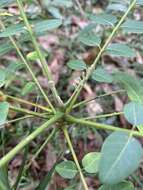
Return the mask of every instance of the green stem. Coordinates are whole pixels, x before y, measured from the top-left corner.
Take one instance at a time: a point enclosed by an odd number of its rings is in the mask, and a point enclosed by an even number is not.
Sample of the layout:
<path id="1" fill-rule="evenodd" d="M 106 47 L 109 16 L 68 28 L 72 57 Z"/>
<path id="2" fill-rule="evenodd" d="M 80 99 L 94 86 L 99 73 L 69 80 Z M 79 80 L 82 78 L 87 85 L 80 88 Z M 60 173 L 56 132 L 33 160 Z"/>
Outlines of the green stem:
<path id="1" fill-rule="evenodd" d="M 75 4 L 76 3 L 78 7 L 77 7 L 80 12 L 81 16 L 84 17 L 85 17 L 85 15 L 84 10 L 83 10 L 81 5 L 79 1 L 80 0 L 75 0 Z"/>
<path id="2" fill-rule="evenodd" d="M 28 155 L 29 149 L 29 145 L 30 144 L 26 145 L 23 155 L 22 163 L 19 170 L 18 175 L 16 179 L 16 181 L 14 185 L 13 186 L 13 190 L 17 190 L 19 184 L 21 179 L 24 172 L 24 170 L 26 162 Z M 33 126 L 31 126 L 29 131 L 29 135 L 32 131 L 33 129 Z"/>
<path id="3" fill-rule="evenodd" d="M 19 98 L 8 95 L 5 95 L 6 98 L 14 100 L 21 103 L 33 106 L 45 111 L 49 112 L 53 112 L 48 108 L 43 106 L 36 103 L 36 104 L 32 102 L 30 102 L 26 100 Z"/>
<path id="4" fill-rule="evenodd" d="M 23 108 L 15 107 L 10 105 L 10 109 L 15 110 L 13 111 L 21 112 L 26 114 L 31 115 L 45 119 L 47 119 L 47 117 L 42 114 L 38 113 L 39 112 L 34 112 Z"/>
<path id="5" fill-rule="evenodd" d="M 36 40 L 35 33 L 34 33 L 32 28 L 31 25 L 30 25 L 26 15 L 24 11 L 23 4 L 22 6 L 22 2 L 21 0 L 17 0 L 18 8 L 19 6 L 20 13 L 22 17 L 28 32 L 29 32 L 32 42 L 37 53 L 39 58 L 44 70 L 44 72 L 47 76 L 49 80 L 52 80 L 52 76 L 48 66 L 44 57 L 42 53 Z"/>
<path id="6" fill-rule="evenodd" d="M 142 190 L 143 188 L 143 184 L 140 180 L 136 175 L 137 174 L 132 174 L 131 176 L 136 183 L 141 187 Z"/>
<path id="7" fill-rule="evenodd" d="M 57 91 L 55 87 L 55 83 L 54 82 L 49 68 L 45 58 L 40 49 L 36 39 L 35 34 L 33 31 L 31 26 L 24 11 L 23 5 L 21 0 L 17 0 L 17 3 L 22 17 L 26 27 L 30 35 L 32 42 L 37 53 L 40 60 L 42 67 L 43 65 L 44 74 L 47 76 L 50 83 L 53 83 L 51 90 L 55 100 L 56 100 L 56 103 L 61 106 L 62 104 L 63 106 L 63 103 L 60 97 L 59 96 Z"/>
<path id="8" fill-rule="evenodd" d="M 6 164 L 11 160 L 12 160 L 14 156 L 18 153 L 28 144 L 39 135 L 46 129 L 51 125 L 58 121 L 63 115 L 62 113 L 58 113 L 49 120 L 41 126 L 39 127 L 33 132 L 28 136 L 26 137 L 16 146 L 9 152 L 3 157 L 0 160 L 0 168 Z"/>
<path id="9" fill-rule="evenodd" d="M 1 138 L 2 144 L 1 142 L 2 150 L 2 154 L 4 157 L 5 153 L 5 129 L 4 127 L 2 131 L 1 129 Z"/>
<path id="10" fill-rule="evenodd" d="M 93 63 L 87 70 L 86 75 L 82 81 L 81 81 L 76 89 L 73 94 L 71 98 L 70 97 L 69 105 L 68 105 L 66 113 L 69 113 L 72 109 L 72 108 L 76 101 L 84 85 L 89 78 L 92 73 L 94 70 L 97 64 L 100 59 L 106 48 L 109 44 L 116 33 L 128 15 L 131 10 L 135 5 L 137 0 L 133 0 L 132 2 L 125 13 L 121 18 L 120 20 L 114 28 L 112 32 L 101 49 L 100 50 L 96 58 Z"/>
<path id="11" fill-rule="evenodd" d="M 13 123 L 19 121 L 33 117 L 33 115 L 28 115 L 26 116 L 25 116 L 11 120 L 8 121 L 1 125 L 0 126 L 0 130 L 1 128 L 2 127 L 7 124 Z M 37 117 L 37 116 L 36 115 L 36 117 Z"/>
<path id="12" fill-rule="evenodd" d="M 100 129 L 112 131 L 126 132 L 130 134 L 131 132 L 131 130 L 126 129 L 117 127 L 110 125 L 99 123 L 91 121 L 88 121 L 83 119 L 79 119 L 68 115 L 66 118 L 68 122 L 80 124 L 81 126 L 86 125 L 84 126 L 95 127 L 96 129 Z M 136 131 L 132 131 L 132 135 L 135 136 L 139 137 L 143 137 L 143 134 L 139 133 L 141 132 Z"/>
<path id="13" fill-rule="evenodd" d="M 66 139 L 71 152 L 76 165 L 80 175 L 82 183 L 83 183 L 83 186 L 85 190 L 88 190 L 88 187 L 83 174 L 82 171 L 82 170 L 78 161 L 77 157 L 73 148 L 72 143 L 70 138 L 66 127 L 61 128 L 63 129 L 64 135 Z"/>
<path id="14" fill-rule="evenodd" d="M 23 156 L 22 164 L 21 164 L 17 178 L 15 183 L 13 187 L 13 190 L 17 190 L 19 184 L 22 176 L 23 174 L 24 168 L 26 163 L 27 155 L 28 157 L 29 146 L 26 146 L 25 149 Z"/>
<path id="15" fill-rule="evenodd" d="M 16 179 L 16 181 L 13 187 L 13 190 L 17 190 L 18 187 L 24 172 L 24 169 L 28 155 L 29 147 L 29 146 L 28 144 L 25 148 L 25 150 L 23 154 L 23 158 L 22 163 L 20 167 L 18 175 Z"/>
<path id="16" fill-rule="evenodd" d="M 85 105 L 90 102 L 95 100 L 96 99 L 101 98 L 112 95 L 125 92 L 127 91 L 120 89 L 122 90 L 112 91 L 108 93 L 103 94 L 95 97 L 94 98 L 82 101 L 74 105 L 73 108 L 77 108 L 77 107 Z"/>
<path id="17" fill-rule="evenodd" d="M 94 119 L 98 119 L 103 118 L 116 116 L 121 115 L 124 113 L 122 112 L 116 112 L 108 114 L 98 115 L 94 117 L 90 117 L 82 118 L 85 120 Z"/>
<path id="18" fill-rule="evenodd" d="M 31 159 L 29 163 L 26 168 L 27 170 L 29 168 L 32 163 L 38 156 L 44 148 L 54 135 L 56 131 L 55 127 L 50 134 L 44 142 L 40 147 L 36 153 Z"/>
<path id="19" fill-rule="evenodd" d="M 55 109 L 54 108 L 46 94 L 41 86 L 39 82 L 35 76 L 32 70 L 27 61 L 24 57 L 17 44 L 14 39 L 10 36 L 9 37 L 9 38 L 16 50 L 19 56 L 27 68 L 33 79 L 39 89 L 41 93 L 44 97 L 46 101 L 51 108 L 54 113 L 56 113 Z M 0 19 L 0 25 L 1 25 L 3 30 L 5 30 L 5 27 L 2 21 Z"/>

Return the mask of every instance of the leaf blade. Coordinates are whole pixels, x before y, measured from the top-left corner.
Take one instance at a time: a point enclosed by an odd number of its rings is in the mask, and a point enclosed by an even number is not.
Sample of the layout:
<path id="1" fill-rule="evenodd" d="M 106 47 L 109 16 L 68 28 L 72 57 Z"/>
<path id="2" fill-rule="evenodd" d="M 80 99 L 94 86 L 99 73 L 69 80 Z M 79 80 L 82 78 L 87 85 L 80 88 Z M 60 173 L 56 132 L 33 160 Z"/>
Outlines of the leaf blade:
<path id="1" fill-rule="evenodd" d="M 98 171 L 98 167 L 101 154 L 98 152 L 91 152 L 87 154 L 86 154 L 82 160 L 82 164 L 84 168 L 85 171 L 89 173 L 97 173 Z"/>
<path id="2" fill-rule="evenodd" d="M 124 44 L 113 43 L 111 44 L 106 48 L 105 52 L 108 54 L 110 54 L 116 56 L 121 56 L 129 58 L 131 57 L 135 57 L 136 55 L 135 51 L 134 51 L 128 46 Z"/>
<path id="3" fill-rule="evenodd" d="M 9 110 L 9 103 L 5 102 L 0 102 L 0 125 L 3 125 L 5 123 Z"/>
<path id="4" fill-rule="evenodd" d="M 122 181 L 136 170 L 139 166 L 143 153 L 142 148 L 138 141 L 127 134 L 123 132 L 114 132 L 106 139 L 102 147 L 101 153 L 101 157 L 99 167 L 99 177 L 102 183 L 113 185 L 121 182 Z M 132 150 L 136 150 L 135 152 Z"/>
<path id="5" fill-rule="evenodd" d="M 74 178 L 77 173 L 77 171 L 75 163 L 72 161 L 65 161 L 61 162 L 61 163 L 57 165 L 55 169 L 58 174 L 64 178 L 69 179 L 70 179 Z"/>

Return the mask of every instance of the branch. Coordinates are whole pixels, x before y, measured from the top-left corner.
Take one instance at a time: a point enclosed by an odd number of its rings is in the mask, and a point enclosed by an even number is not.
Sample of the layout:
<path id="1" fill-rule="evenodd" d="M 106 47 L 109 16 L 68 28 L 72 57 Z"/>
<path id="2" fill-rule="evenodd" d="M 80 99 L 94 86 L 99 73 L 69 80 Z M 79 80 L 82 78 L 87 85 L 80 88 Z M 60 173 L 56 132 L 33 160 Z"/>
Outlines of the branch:
<path id="1" fill-rule="evenodd" d="M 50 134 L 49 134 L 47 138 L 44 142 L 38 149 L 34 156 L 32 157 L 30 161 L 26 167 L 26 169 L 28 169 L 32 163 L 38 156 L 48 143 L 55 134 L 56 130 L 55 127 Z"/>
<path id="2" fill-rule="evenodd" d="M 31 115 L 45 119 L 49 118 L 47 116 L 43 116 L 45 115 L 37 112 L 36 112 L 25 109 L 24 108 L 16 107 L 10 105 L 10 109 L 16 111 L 17 112 L 21 112 L 26 114 Z"/>
<path id="3" fill-rule="evenodd" d="M 84 125 L 88 127 L 93 127 L 97 129 L 100 129 L 112 131 L 116 131 L 129 133 L 130 134 L 131 132 L 133 136 L 142 137 L 143 137 L 143 133 L 142 135 L 141 133 L 137 131 L 133 131 L 126 129 L 117 127 L 110 125 L 99 123 L 91 121 L 88 121 L 81 118 L 80 119 L 78 118 L 73 117 L 69 115 L 67 117 L 66 115 L 66 120 L 71 123 L 76 123 L 82 125 L 80 126 Z"/>
<path id="4" fill-rule="evenodd" d="M 112 32 L 101 49 L 100 50 L 96 58 L 93 63 L 87 70 L 86 75 L 83 80 L 82 79 L 78 86 L 75 90 L 73 94 L 70 99 L 69 104 L 67 107 L 66 113 L 68 113 L 72 110 L 73 106 L 77 99 L 81 91 L 84 86 L 84 85 L 89 78 L 92 73 L 94 70 L 97 64 L 106 48 L 109 44 L 116 33 L 128 15 L 131 10 L 135 5 L 137 0 L 133 0 L 132 2 L 125 13 L 121 18 L 120 20 L 114 28 Z"/>
<path id="5" fill-rule="evenodd" d="M 15 40 L 9 35 L 9 38 L 16 50 L 19 56 L 27 68 L 33 79 L 39 89 L 41 93 L 44 97 L 46 101 L 53 111 L 54 113 L 56 112 L 54 108 L 46 94 L 41 86 L 39 82 L 35 76 L 32 70 L 27 61 L 24 57 L 17 44 Z M 6 29 L 2 21 L 0 19 L 0 24 L 3 30 L 4 30 Z"/>
<path id="6" fill-rule="evenodd" d="M 27 115 L 22 117 L 21 117 L 11 120 L 7 121 L 1 125 L 0 124 L 0 129 L 5 127 L 3 126 L 5 125 L 17 122 L 18 121 L 24 120 L 30 118 L 35 117 L 32 115 Z M 36 115 L 36 117 L 37 117 L 37 116 Z"/>
<path id="7" fill-rule="evenodd" d="M 83 118 L 84 120 L 97 119 L 109 117 L 118 116 L 124 114 L 123 112 L 112 112 L 114 113 L 103 114 L 95 116 L 91 117 L 93 116 L 89 117 L 85 117 Z"/>
<path id="8" fill-rule="evenodd" d="M 95 100 L 96 99 L 101 98 L 112 95 L 119 93 L 122 93 L 127 91 L 120 89 L 122 90 L 112 91 L 108 93 L 103 94 L 87 100 L 84 100 L 74 105 L 73 108 L 78 108 L 76 107 L 82 106 L 90 102 Z"/>
<path id="9" fill-rule="evenodd" d="M 54 97 L 54 99 L 59 106 L 62 106 L 63 104 L 62 100 L 61 99 L 58 94 L 57 90 L 56 90 L 54 81 L 53 80 L 52 75 L 45 58 L 40 49 L 36 39 L 35 34 L 33 31 L 31 26 L 24 11 L 23 5 L 21 0 L 17 0 L 17 3 L 22 17 L 26 27 L 30 35 L 31 39 L 32 42 L 37 53 L 40 60 L 41 64 L 43 67 L 44 73 L 47 77 L 49 81 L 49 82 L 54 84 L 51 89 L 52 93 Z"/>
<path id="10" fill-rule="evenodd" d="M 4 95 L 5 97 L 6 98 L 11 99 L 24 104 L 30 105 L 36 107 L 40 109 L 51 113 L 53 111 L 48 108 L 43 106 L 36 103 L 30 102 L 26 100 L 12 96 L 8 95 Z"/>
<path id="11" fill-rule="evenodd" d="M 77 157 L 73 148 L 72 143 L 70 138 L 66 127 L 61 128 L 63 129 L 64 135 L 67 141 L 69 148 L 71 152 L 76 165 L 80 175 L 82 183 L 83 183 L 83 186 L 85 190 L 89 190 L 86 182 L 84 176 L 82 172 L 82 170 L 79 164 Z"/>
<path id="12" fill-rule="evenodd" d="M 44 73 L 45 74 L 46 74 L 49 80 L 52 80 L 52 76 L 49 68 L 43 55 L 36 40 L 35 35 L 32 29 L 31 25 L 30 25 L 26 15 L 24 11 L 23 5 L 21 0 L 17 0 L 18 8 L 19 6 L 20 13 L 22 17 L 28 32 L 29 32 L 29 34 L 31 38 L 32 42 L 37 53 L 41 63 L 43 67 Z"/>
<path id="13" fill-rule="evenodd" d="M 44 131 L 46 129 L 59 120 L 63 115 L 62 113 L 57 113 L 57 114 L 45 123 L 39 127 L 33 132 L 28 136 L 26 137 L 16 146 L 9 152 L 3 157 L 0 160 L 0 168 L 6 164 L 11 160 L 12 160 L 14 156 L 20 152 L 23 148 Z"/>

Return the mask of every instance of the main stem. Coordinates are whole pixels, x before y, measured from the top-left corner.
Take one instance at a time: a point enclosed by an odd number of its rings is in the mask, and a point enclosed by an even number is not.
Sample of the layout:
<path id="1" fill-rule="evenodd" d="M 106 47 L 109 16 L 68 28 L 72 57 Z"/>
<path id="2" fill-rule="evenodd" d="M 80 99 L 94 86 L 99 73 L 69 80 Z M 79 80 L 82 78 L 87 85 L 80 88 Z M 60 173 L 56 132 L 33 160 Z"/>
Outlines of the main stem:
<path id="1" fill-rule="evenodd" d="M 124 21 L 131 10 L 135 5 L 137 0 L 133 0 L 129 7 L 125 13 L 121 18 L 117 25 L 115 27 L 110 35 L 101 49 L 93 63 L 87 70 L 86 75 L 84 78 L 79 84 L 75 91 L 70 99 L 69 104 L 67 108 L 67 111 L 65 112 L 69 113 L 72 109 L 72 108 L 76 101 L 84 85 L 89 78 L 92 73 L 94 70 L 99 60 L 106 48 L 109 44 L 116 33 L 120 27 L 121 25 Z"/>
<path id="2" fill-rule="evenodd" d="M 28 144 L 39 135 L 52 124 L 53 124 L 60 119 L 63 115 L 62 113 L 57 113 L 57 114 L 41 126 L 38 128 L 28 136 L 26 137 L 15 147 L 3 157 L 0 160 L 0 168 L 6 164 L 11 160 L 12 160 L 15 155 L 19 152 Z"/>
<path id="3" fill-rule="evenodd" d="M 70 138 L 66 127 L 64 125 L 63 129 L 64 135 L 66 139 L 71 152 L 76 165 L 80 175 L 82 183 L 83 183 L 83 186 L 85 190 L 88 190 L 88 187 L 83 174 L 79 163 L 77 157 L 73 148 L 72 143 Z"/>

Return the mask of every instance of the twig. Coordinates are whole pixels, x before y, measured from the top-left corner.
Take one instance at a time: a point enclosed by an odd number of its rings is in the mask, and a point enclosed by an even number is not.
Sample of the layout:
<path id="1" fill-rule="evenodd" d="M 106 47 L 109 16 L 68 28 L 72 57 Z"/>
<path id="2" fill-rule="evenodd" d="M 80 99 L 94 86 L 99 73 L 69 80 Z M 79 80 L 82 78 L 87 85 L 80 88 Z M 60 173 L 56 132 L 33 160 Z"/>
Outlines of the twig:
<path id="1" fill-rule="evenodd" d="M 33 106 L 43 110 L 51 113 L 52 111 L 48 108 L 43 106 L 36 103 L 36 104 L 32 102 L 30 102 L 26 100 L 19 98 L 8 95 L 5 95 L 6 98 L 14 100 L 21 103 Z"/>
<path id="2" fill-rule="evenodd" d="M 95 97 L 94 98 L 82 101 L 74 105 L 73 108 L 78 108 L 76 107 L 82 106 L 90 102 L 95 100 L 96 99 L 101 98 L 112 95 L 119 93 L 126 92 L 125 90 L 119 90 L 115 91 L 112 91 L 108 93 L 103 94 Z"/>
<path id="3" fill-rule="evenodd" d="M 129 134 L 133 133 L 132 134 L 133 136 L 142 137 L 143 137 L 143 134 L 137 131 L 133 131 L 131 132 L 131 130 L 126 129 L 117 127 L 110 125 L 99 123 L 92 121 L 88 121 L 83 119 L 72 117 L 74 116 L 67 116 L 66 118 L 68 122 L 80 124 L 82 127 L 83 125 L 89 127 L 93 127 L 97 129 L 104 129 L 102 130 L 116 131 L 125 132 Z"/>
<path id="4" fill-rule="evenodd" d="M 52 118 L 42 125 L 36 129 L 36 130 L 26 137 L 16 146 L 3 157 L 0 160 L 0 168 L 9 162 L 16 154 L 28 144 L 39 135 L 52 124 L 56 122 L 58 121 L 56 120 L 58 120 L 64 115 L 61 113 L 57 113 L 56 115 L 52 117 Z"/>

